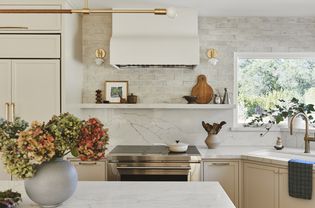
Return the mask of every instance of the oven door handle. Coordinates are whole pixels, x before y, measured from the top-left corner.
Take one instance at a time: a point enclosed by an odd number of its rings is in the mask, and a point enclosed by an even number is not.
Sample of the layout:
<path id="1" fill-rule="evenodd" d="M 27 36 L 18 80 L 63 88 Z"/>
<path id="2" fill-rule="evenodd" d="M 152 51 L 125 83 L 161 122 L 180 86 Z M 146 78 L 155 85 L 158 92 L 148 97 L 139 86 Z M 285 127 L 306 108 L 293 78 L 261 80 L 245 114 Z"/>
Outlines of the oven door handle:
<path id="1" fill-rule="evenodd" d="M 115 168 L 120 169 L 133 169 L 148 170 L 189 170 L 192 168 L 188 166 L 189 167 L 156 167 L 152 166 L 148 167 L 138 166 L 127 166 L 125 167 L 119 166 Z"/>

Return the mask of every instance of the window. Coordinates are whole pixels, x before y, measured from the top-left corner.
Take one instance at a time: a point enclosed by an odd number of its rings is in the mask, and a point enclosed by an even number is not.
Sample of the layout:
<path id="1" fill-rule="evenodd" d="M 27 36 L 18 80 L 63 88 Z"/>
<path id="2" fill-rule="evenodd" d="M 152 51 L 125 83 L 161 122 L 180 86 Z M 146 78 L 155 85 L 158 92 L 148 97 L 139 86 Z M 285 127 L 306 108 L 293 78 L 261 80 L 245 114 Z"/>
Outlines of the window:
<path id="1" fill-rule="evenodd" d="M 242 53 L 237 53 L 235 56 L 236 83 L 235 83 L 237 106 L 236 116 L 237 124 L 242 124 L 247 123 L 254 114 L 260 114 L 262 110 L 272 108 L 278 103 L 279 99 L 288 100 L 294 97 L 308 104 L 311 103 L 315 104 L 315 53 L 306 54 L 304 53 L 289 53 L 279 54 L 269 53 L 265 54 L 259 53 L 248 54 Z"/>

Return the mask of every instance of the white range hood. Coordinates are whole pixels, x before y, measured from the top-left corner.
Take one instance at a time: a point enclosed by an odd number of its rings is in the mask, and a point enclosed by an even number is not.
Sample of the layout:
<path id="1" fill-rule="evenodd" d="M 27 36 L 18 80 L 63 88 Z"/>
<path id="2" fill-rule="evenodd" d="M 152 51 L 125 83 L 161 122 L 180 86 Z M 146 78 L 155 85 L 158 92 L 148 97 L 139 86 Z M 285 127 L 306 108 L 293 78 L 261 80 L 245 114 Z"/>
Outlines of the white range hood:
<path id="1" fill-rule="evenodd" d="M 199 52 L 198 23 L 198 16 L 197 12 L 189 9 L 177 9 L 178 16 L 176 18 L 172 19 L 166 16 L 158 16 L 150 14 L 113 14 L 112 38 L 110 45 L 110 64 L 118 68 L 133 67 L 160 67 L 164 68 L 175 67 L 185 67 L 192 68 L 198 65 L 200 61 Z"/>

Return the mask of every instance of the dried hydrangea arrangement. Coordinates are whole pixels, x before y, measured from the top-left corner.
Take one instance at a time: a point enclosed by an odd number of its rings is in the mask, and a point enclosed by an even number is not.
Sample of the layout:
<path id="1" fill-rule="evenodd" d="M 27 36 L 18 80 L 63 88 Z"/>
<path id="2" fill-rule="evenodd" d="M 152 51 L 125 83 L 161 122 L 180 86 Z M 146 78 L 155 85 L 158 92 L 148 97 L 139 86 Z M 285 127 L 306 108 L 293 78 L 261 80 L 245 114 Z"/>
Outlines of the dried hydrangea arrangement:
<path id="1" fill-rule="evenodd" d="M 37 122 L 33 122 L 30 128 L 26 129 L 28 125 L 24 120 L 17 119 L 13 122 L 3 121 L 0 124 L 0 150 L 4 164 L 9 173 L 20 178 L 31 178 L 36 172 L 39 165 L 64 156 L 70 152 L 75 156 L 79 157 L 83 160 L 98 160 L 104 157 L 105 152 L 108 141 L 108 131 L 99 120 L 92 118 L 86 121 L 82 121 L 76 117 L 68 113 L 65 113 L 58 116 L 54 116 L 47 124 Z"/>
<path id="2" fill-rule="evenodd" d="M 107 129 L 102 128 L 104 125 L 98 120 L 94 118 L 91 118 L 82 125 L 79 141 L 79 143 L 77 147 L 77 156 L 79 156 L 81 160 L 86 160 L 90 159 L 97 160 L 104 158 L 105 151 L 103 150 L 106 149 L 106 145 L 108 142 L 109 138 L 107 133 Z"/>
<path id="3" fill-rule="evenodd" d="M 80 131 L 82 127 L 83 123 L 80 119 L 69 113 L 65 113 L 58 116 L 53 116 L 51 120 L 47 123 L 46 128 L 49 133 L 53 136 L 55 140 L 54 143 L 56 147 L 56 156 L 58 157 L 62 157 L 68 153 L 74 148 L 75 148 L 78 141 L 80 135 Z"/>
<path id="4" fill-rule="evenodd" d="M 20 118 L 16 118 L 13 123 L 2 119 L 0 121 L 0 151 L 2 154 L 2 159 L 6 167 L 8 172 L 19 177 L 24 178 L 28 176 L 32 176 L 34 171 L 32 166 L 28 163 L 28 159 L 24 157 L 24 153 L 20 151 L 17 144 L 17 140 L 19 136 L 19 133 L 24 131 L 28 127 L 28 123 Z"/>

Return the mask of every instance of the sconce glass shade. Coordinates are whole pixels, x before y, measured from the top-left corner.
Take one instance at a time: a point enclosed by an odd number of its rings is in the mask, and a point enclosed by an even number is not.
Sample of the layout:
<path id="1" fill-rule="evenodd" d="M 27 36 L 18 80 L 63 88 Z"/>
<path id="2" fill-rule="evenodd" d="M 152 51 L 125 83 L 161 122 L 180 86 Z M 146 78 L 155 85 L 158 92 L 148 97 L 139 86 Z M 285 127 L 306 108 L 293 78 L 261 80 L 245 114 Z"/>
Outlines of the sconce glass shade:
<path id="1" fill-rule="evenodd" d="M 178 15 L 176 9 L 173 7 L 171 7 L 167 9 L 167 15 L 168 17 L 173 19 L 177 17 Z"/>
<path id="2" fill-rule="evenodd" d="M 218 64 L 219 60 L 216 58 L 210 58 L 208 61 L 208 63 L 214 66 Z"/>
<path id="3" fill-rule="evenodd" d="M 106 52 L 104 49 L 97 49 L 95 52 L 96 59 L 95 60 L 96 65 L 100 65 L 104 63 L 105 62 Z"/>
<path id="4" fill-rule="evenodd" d="M 218 64 L 219 61 L 217 57 L 217 53 L 216 49 L 212 48 L 213 49 L 210 49 L 207 51 L 208 63 L 214 66 Z"/>
<path id="5" fill-rule="evenodd" d="M 96 65 L 101 65 L 105 62 L 104 59 L 100 58 L 96 58 L 95 61 Z"/>

